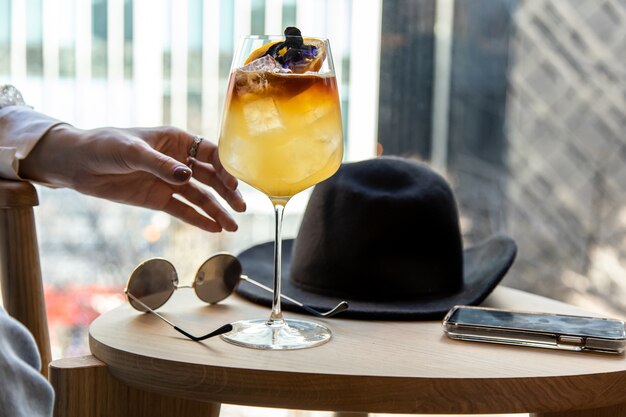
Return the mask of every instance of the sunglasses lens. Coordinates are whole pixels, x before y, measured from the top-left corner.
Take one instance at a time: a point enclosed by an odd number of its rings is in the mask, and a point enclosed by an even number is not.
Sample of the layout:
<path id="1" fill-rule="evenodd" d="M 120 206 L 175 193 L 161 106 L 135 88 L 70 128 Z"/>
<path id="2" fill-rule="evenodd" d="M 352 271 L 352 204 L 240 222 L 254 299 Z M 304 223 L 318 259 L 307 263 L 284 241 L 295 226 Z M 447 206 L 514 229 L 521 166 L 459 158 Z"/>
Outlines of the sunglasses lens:
<path id="1" fill-rule="evenodd" d="M 173 293 L 178 283 L 177 274 L 173 265 L 169 262 L 163 259 L 151 259 L 138 266 L 132 273 L 127 285 L 127 292 L 131 294 L 147 306 L 154 310 L 163 305 L 170 297 Z M 129 302 L 134 309 L 144 312 L 147 311 L 143 306 L 128 296 Z"/>
<path id="2" fill-rule="evenodd" d="M 228 254 L 218 254 L 211 257 L 200 266 L 196 275 L 193 286 L 196 293 L 199 298 L 208 303 L 216 303 L 224 299 L 230 295 L 238 284 L 242 273 L 242 268 L 240 263 L 236 257 Z"/>

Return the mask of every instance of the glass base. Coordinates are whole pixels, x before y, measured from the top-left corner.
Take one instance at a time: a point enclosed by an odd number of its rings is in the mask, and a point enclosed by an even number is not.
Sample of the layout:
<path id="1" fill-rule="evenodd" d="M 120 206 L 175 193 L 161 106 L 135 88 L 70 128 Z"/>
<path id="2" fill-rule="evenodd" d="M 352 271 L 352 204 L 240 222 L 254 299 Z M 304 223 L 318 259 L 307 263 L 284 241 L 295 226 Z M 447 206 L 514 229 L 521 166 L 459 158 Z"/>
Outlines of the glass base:
<path id="1" fill-rule="evenodd" d="M 276 321 L 270 325 L 268 320 L 260 319 L 244 320 L 232 323 L 233 330 L 225 334 L 221 335 L 222 339 L 230 343 L 241 346 L 251 348 L 269 350 L 285 350 L 309 348 L 323 344 L 329 341 L 332 335 L 330 330 L 326 326 L 310 321 L 291 319 L 287 319 Z"/>

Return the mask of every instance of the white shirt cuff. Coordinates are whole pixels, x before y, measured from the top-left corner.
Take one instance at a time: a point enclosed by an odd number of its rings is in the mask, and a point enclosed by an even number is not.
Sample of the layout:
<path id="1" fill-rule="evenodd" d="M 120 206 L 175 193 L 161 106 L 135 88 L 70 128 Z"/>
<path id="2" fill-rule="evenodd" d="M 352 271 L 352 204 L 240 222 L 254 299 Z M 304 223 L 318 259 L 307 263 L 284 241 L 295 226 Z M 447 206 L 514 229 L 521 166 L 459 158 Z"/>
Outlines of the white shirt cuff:
<path id="1" fill-rule="evenodd" d="M 19 180 L 19 161 L 26 158 L 41 138 L 53 127 L 64 123 L 58 120 L 37 112 L 26 106 L 15 105 L 17 106 L 10 106 L 0 109 L 0 177 L 7 179 Z"/>

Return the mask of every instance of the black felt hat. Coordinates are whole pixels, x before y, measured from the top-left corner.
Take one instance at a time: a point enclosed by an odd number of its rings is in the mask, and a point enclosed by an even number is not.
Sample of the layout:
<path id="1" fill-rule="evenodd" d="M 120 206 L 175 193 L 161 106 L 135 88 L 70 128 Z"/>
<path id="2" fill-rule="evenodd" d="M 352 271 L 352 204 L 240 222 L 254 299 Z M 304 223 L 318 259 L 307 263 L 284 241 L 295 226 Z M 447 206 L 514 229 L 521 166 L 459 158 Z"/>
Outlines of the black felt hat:
<path id="1" fill-rule="evenodd" d="M 342 300 L 347 300 L 351 308 L 337 317 L 377 320 L 417 320 L 440 319 L 454 304 L 475 305 L 483 301 L 502 279 L 514 261 L 517 246 L 510 237 L 496 234 L 480 244 L 464 249 L 460 229 L 456 202 L 452 191 L 445 179 L 425 164 L 412 160 L 393 157 L 382 157 L 353 163 L 345 163 L 333 177 L 317 185 L 310 196 L 297 237 L 283 242 L 282 293 L 319 310 L 329 309 Z M 273 280 L 273 241 L 251 247 L 238 255 L 246 275 L 269 286 Z M 244 297 L 261 304 L 271 305 L 271 294 L 242 281 L 237 291 Z M 282 308 L 302 312 L 296 306 L 283 301 Z"/>

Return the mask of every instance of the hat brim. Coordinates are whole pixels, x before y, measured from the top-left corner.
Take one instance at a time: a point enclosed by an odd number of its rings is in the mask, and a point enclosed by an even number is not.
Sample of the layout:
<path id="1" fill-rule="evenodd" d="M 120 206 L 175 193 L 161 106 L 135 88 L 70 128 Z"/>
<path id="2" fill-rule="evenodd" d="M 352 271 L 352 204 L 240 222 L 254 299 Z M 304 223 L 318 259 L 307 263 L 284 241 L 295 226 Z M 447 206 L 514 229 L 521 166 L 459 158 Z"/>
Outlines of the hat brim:
<path id="1" fill-rule="evenodd" d="M 453 305 L 476 305 L 481 303 L 493 290 L 507 273 L 515 258 L 517 250 L 516 243 L 510 237 L 498 235 L 491 238 L 475 246 L 465 249 L 463 254 L 464 286 L 461 291 L 454 293 L 422 296 L 409 300 L 386 302 L 374 302 L 359 300 L 345 299 L 349 304 L 349 309 L 336 317 L 344 318 L 378 320 L 433 320 L 442 318 Z M 291 258 L 293 239 L 283 240 L 282 255 L 282 278 L 281 283 L 282 293 L 312 308 L 323 311 L 332 309 L 341 299 L 307 291 L 296 286 L 290 281 Z M 273 280 L 273 242 L 267 242 L 249 248 L 237 256 L 243 266 L 243 273 L 250 278 L 272 288 Z M 242 280 L 236 293 L 253 302 L 271 307 L 272 294 Z M 284 310 L 305 313 L 300 307 L 283 299 L 280 304 Z"/>

